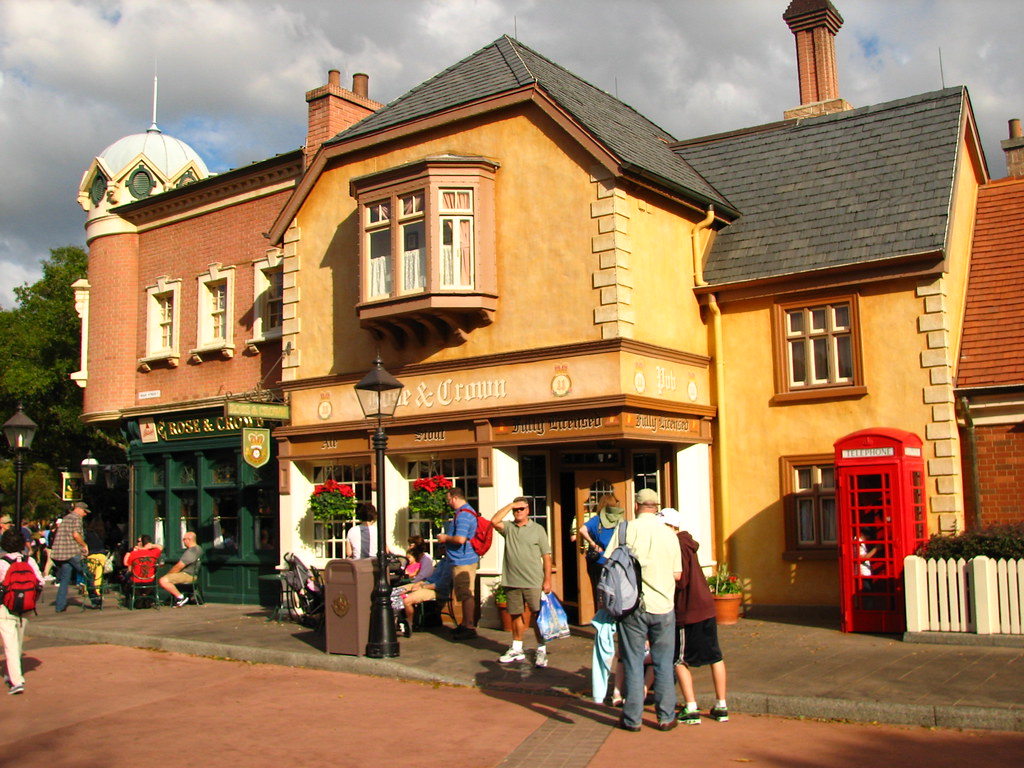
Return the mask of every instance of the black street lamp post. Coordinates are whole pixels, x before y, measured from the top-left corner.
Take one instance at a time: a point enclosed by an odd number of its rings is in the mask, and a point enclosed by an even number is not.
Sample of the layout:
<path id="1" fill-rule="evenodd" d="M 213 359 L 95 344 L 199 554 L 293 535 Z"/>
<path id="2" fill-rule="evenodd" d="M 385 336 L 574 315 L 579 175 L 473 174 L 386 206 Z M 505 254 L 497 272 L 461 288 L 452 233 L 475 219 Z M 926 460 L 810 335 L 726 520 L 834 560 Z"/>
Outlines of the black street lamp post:
<path id="1" fill-rule="evenodd" d="M 399 647 L 391 607 L 387 568 L 385 487 L 384 468 L 387 437 L 382 425 L 382 419 L 393 415 L 403 388 L 403 384 L 385 370 L 379 355 L 374 362 L 374 368 L 355 385 L 355 390 L 365 417 L 370 420 L 376 419 L 377 427 L 372 439 L 372 443 L 376 456 L 377 538 L 377 567 L 376 582 L 371 599 L 371 613 L 368 639 L 365 655 L 372 658 L 399 657 Z"/>
<path id="2" fill-rule="evenodd" d="M 16 476 L 16 503 L 15 524 L 20 531 L 22 518 L 22 499 L 24 464 L 23 451 L 30 450 L 38 425 L 23 413 L 23 406 L 19 403 L 15 414 L 3 424 L 2 429 L 10 447 L 14 454 L 14 465 Z"/>

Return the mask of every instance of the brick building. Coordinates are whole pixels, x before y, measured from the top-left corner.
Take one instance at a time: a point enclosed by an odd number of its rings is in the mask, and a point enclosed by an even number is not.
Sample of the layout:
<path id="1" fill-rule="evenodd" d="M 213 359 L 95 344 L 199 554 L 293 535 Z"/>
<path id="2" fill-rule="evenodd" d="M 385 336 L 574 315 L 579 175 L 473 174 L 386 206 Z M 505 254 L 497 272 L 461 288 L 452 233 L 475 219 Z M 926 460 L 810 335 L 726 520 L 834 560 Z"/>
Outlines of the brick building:
<path id="1" fill-rule="evenodd" d="M 306 147 L 214 176 L 188 144 L 162 133 L 155 122 L 146 133 L 125 137 L 101 152 L 84 172 L 77 199 L 87 213 L 88 278 L 76 284 L 76 307 L 82 320 L 82 363 L 72 377 L 84 390 L 84 421 L 117 423 L 126 438 L 131 474 L 131 524 L 135 534 L 151 533 L 172 560 L 181 552 L 181 534 L 194 529 L 207 555 L 203 577 L 205 593 L 213 600 L 254 602 L 261 597 L 258 576 L 280 562 L 276 453 L 268 434 L 251 433 L 261 463 L 244 461 L 243 429 L 268 429 L 275 424 L 259 416 L 261 404 L 272 399 L 287 349 L 281 343 L 284 279 L 279 249 L 269 248 L 265 235 L 320 143 L 379 106 L 366 97 L 366 76 L 357 76 L 353 91 L 340 88 L 338 72 L 331 72 L 327 85 L 309 92 L 310 134 Z M 225 408 L 228 401 L 245 403 L 233 415 Z"/>
<path id="2" fill-rule="evenodd" d="M 956 383 L 964 451 L 965 498 L 968 526 L 1024 522 L 1024 292 L 1024 141 L 1019 120 L 1011 120 L 1009 138 L 1003 141 L 1008 176 L 991 182 L 980 189 L 959 370 Z"/>

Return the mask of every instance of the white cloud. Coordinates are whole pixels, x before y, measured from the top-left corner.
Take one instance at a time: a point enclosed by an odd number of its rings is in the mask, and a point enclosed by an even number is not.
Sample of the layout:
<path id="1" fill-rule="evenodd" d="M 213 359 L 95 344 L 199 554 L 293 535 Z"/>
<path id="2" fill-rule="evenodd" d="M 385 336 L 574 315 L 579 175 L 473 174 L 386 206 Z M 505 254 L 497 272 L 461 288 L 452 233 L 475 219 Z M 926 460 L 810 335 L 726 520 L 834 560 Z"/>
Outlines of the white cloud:
<path id="1" fill-rule="evenodd" d="M 96 154 L 120 137 L 145 130 L 150 124 L 153 71 L 159 70 L 159 127 L 191 144 L 216 171 L 242 165 L 299 147 L 305 136 L 305 91 L 325 83 L 327 69 L 339 68 L 347 85 L 355 72 L 369 73 L 371 97 L 387 102 L 503 34 L 509 34 L 598 87 L 615 94 L 675 136 L 685 138 L 777 120 L 798 101 L 793 38 L 781 18 L 790 0 L 631 0 L 302 0 L 175 0 L 3 0 L 0 9 L 0 209 L 0 298 L 10 297 L 10 286 L 34 277 L 50 248 L 83 243 L 84 215 L 73 202 L 82 173 Z M 846 22 L 836 40 L 841 95 L 858 107 L 940 88 L 939 47 L 946 85 L 968 85 L 993 176 L 1006 173 L 999 141 L 1006 137 L 1006 119 L 1024 116 L 1020 80 L 1024 62 L 1012 0 L 906 0 L 833 0 Z"/>

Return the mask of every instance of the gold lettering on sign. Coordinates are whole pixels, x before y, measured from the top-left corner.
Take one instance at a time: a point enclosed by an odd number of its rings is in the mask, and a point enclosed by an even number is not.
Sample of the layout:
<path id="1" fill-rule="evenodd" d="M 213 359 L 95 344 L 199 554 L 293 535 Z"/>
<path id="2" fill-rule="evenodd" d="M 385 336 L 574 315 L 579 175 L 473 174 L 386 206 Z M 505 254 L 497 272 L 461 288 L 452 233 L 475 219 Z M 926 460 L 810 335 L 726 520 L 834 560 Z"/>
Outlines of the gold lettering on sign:
<path id="1" fill-rule="evenodd" d="M 517 422 L 512 429 L 512 434 L 535 434 L 538 436 L 543 436 L 547 430 L 545 421 L 537 420 L 539 421 L 529 421 Z"/>
<path id="2" fill-rule="evenodd" d="M 658 394 L 662 394 L 666 391 L 675 391 L 677 387 L 676 376 L 672 370 L 660 366 L 656 366 L 656 377 Z"/>
<path id="3" fill-rule="evenodd" d="M 415 434 L 415 442 L 443 442 L 446 438 L 446 430 L 436 430 L 426 431 L 417 431 Z"/>
<path id="4" fill-rule="evenodd" d="M 552 431 L 570 431 L 600 429 L 603 424 L 601 417 L 593 416 L 595 417 L 582 417 L 566 419 L 551 419 L 550 426 Z"/>

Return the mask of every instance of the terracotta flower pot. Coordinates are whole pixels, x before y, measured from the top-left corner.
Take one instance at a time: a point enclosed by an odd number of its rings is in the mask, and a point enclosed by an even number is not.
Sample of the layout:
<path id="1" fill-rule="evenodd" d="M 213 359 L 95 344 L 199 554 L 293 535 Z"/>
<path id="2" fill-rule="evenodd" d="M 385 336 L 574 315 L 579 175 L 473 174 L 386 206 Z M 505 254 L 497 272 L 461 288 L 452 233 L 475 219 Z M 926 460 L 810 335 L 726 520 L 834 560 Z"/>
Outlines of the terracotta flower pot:
<path id="1" fill-rule="evenodd" d="M 508 611 L 506 603 L 498 603 L 497 606 L 501 621 L 502 629 L 505 631 L 511 631 L 512 627 L 511 620 L 511 616 Z"/>
<path id="2" fill-rule="evenodd" d="M 717 624 L 722 625 L 736 624 L 738 622 L 742 600 L 742 593 L 731 594 L 713 595 L 715 603 L 716 615 Z"/>

